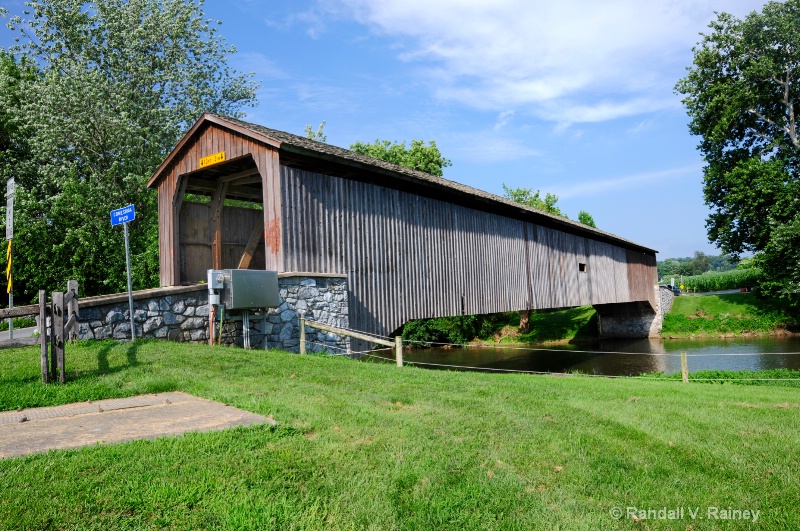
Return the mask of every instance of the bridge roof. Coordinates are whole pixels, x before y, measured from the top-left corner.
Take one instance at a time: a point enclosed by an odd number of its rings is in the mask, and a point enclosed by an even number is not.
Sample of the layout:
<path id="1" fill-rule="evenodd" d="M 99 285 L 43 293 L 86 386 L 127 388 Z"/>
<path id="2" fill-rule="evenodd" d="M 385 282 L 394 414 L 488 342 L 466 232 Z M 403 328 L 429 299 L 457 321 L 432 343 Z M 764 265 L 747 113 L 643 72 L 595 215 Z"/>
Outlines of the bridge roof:
<path id="1" fill-rule="evenodd" d="M 305 137 L 247 122 L 235 118 L 205 113 L 197 121 L 149 179 L 147 186 L 155 188 L 172 161 L 178 157 L 182 147 L 206 124 L 211 123 L 236 131 L 279 150 L 281 164 L 308 169 L 322 173 L 373 182 L 376 173 L 388 179 L 379 183 L 384 186 L 397 188 L 494 213 L 543 225 L 574 234 L 610 243 L 633 250 L 655 255 L 657 251 L 613 234 L 497 196 L 482 190 L 424 172 L 408 168 Z"/>

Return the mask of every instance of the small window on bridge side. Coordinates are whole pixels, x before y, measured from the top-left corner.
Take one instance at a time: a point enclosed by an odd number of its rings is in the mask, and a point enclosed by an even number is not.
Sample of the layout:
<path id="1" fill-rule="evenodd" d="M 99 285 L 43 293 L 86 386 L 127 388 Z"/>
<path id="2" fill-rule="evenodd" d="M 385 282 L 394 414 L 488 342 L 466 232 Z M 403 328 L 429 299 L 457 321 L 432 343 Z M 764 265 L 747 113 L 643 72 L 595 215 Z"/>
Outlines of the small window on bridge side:
<path id="1" fill-rule="evenodd" d="M 586 264 L 584 263 L 579 263 L 579 272 L 586 272 L 587 270 Z"/>

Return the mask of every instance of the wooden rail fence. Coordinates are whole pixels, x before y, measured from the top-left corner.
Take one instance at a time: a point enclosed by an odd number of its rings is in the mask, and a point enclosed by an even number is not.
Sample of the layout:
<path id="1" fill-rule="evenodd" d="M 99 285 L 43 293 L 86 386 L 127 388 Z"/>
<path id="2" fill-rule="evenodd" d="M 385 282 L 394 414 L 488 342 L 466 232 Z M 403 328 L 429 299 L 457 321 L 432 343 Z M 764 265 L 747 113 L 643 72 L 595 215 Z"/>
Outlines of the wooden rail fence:
<path id="1" fill-rule="evenodd" d="M 344 336 L 358 339 L 377 344 L 395 348 L 396 363 L 398 367 L 403 367 L 403 344 L 401 336 L 396 336 L 394 342 L 376 338 L 372 336 L 353 331 L 338 328 L 309 321 L 306 320 L 304 314 L 300 313 L 299 319 L 300 335 L 300 354 L 306 354 L 306 345 L 305 328 L 306 326 Z"/>
<path id="2" fill-rule="evenodd" d="M 42 383 L 58 382 L 65 383 L 65 341 L 77 338 L 77 321 L 79 317 L 78 285 L 77 280 L 70 280 L 67 284 L 67 292 L 51 292 L 51 303 L 47 303 L 47 294 L 45 290 L 39 290 L 39 304 L 0 310 L 0 319 L 39 315 L 39 338 L 33 338 L 9 341 L 14 346 L 40 344 Z"/>

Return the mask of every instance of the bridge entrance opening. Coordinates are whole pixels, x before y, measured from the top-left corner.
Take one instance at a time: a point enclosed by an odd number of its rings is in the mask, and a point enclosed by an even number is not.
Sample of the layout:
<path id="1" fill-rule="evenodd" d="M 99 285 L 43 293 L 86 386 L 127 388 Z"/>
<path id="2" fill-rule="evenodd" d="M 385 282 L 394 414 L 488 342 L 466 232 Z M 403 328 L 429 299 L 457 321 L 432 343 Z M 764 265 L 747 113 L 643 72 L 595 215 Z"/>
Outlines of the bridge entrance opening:
<path id="1" fill-rule="evenodd" d="M 262 180 L 257 165 L 250 154 L 232 160 L 212 165 L 193 172 L 180 175 L 178 193 L 175 199 L 179 217 L 180 284 L 193 284 L 205 279 L 207 269 L 265 269 L 263 201 Z"/>

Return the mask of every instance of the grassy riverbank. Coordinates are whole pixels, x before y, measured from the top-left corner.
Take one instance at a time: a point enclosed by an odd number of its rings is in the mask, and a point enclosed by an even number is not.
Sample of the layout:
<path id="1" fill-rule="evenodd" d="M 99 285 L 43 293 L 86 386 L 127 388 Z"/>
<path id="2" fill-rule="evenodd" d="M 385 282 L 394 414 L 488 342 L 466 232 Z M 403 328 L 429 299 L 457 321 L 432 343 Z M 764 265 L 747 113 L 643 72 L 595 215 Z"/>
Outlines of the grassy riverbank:
<path id="1" fill-rule="evenodd" d="M 0 351 L 0 409 L 4 410 L 171 390 L 179 390 L 273 417 L 281 424 L 67 451 L 0 461 L 0 529 L 135 529 L 145 528 L 328 529 L 376 528 L 385 529 L 664 529 L 751 529 L 753 520 L 707 521 L 714 508 L 759 511 L 759 529 L 800 529 L 798 466 L 800 451 L 800 408 L 795 388 L 702 384 L 655 380 L 462 373 L 403 368 L 337 358 L 145 341 L 137 344 L 85 343 L 67 347 L 68 384 L 43 387 L 38 380 L 38 351 L 34 348 Z M 703 519 L 637 521 L 611 518 L 611 511 L 630 507 L 656 511 L 665 507 L 698 508 Z"/>
<path id="2" fill-rule="evenodd" d="M 530 313 L 530 331 L 526 333 L 519 333 L 519 312 L 509 312 L 505 321 L 499 320 L 491 333 L 477 339 L 477 343 L 510 343 L 533 344 L 577 342 L 596 340 L 597 336 L 596 312 L 592 306 L 577 307 L 551 311 L 538 311 Z"/>
<path id="3" fill-rule="evenodd" d="M 676 297 L 672 307 L 664 319 L 661 337 L 729 337 L 739 335 L 765 335 L 800 331 L 800 322 L 792 313 L 782 300 L 775 298 L 761 299 L 750 293 L 735 293 L 720 295 L 684 296 Z"/>

